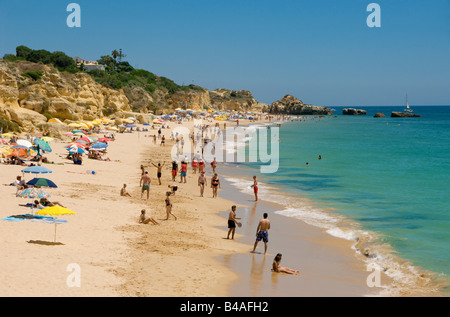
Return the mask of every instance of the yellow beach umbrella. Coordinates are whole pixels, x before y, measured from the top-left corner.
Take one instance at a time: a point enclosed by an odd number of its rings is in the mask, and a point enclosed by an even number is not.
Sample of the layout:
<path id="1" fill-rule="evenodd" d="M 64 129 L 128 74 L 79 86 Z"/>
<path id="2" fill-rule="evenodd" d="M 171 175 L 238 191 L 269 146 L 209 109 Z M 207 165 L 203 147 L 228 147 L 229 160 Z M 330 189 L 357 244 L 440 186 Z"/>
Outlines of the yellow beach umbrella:
<path id="1" fill-rule="evenodd" d="M 13 137 L 13 134 L 9 133 L 5 133 L 1 135 L 4 137 Z"/>
<path id="2" fill-rule="evenodd" d="M 52 118 L 47 121 L 49 122 L 53 122 L 62 124 L 62 122 L 57 118 Z"/>
<path id="3" fill-rule="evenodd" d="M 54 206 L 50 207 L 47 207 L 40 210 L 36 212 L 36 215 L 45 215 L 54 217 L 55 231 L 54 238 L 54 242 L 56 242 L 56 228 L 57 224 L 56 219 L 57 221 L 57 216 L 66 215 L 75 215 L 75 212 L 72 211 L 67 208 L 60 206 Z"/>
<path id="4" fill-rule="evenodd" d="M 0 150 L 1 153 L 7 156 L 11 154 L 13 151 L 13 149 L 12 149 L 8 146 L 4 147 L 1 147 Z"/>
<path id="5" fill-rule="evenodd" d="M 78 123 L 71 123 L 69 124 L 68 125 L 68 126 L 78 128 L 82 126 Z"/>
<path id="6" fill-rule="evenodd" d="M 54 140 L 53 138 L 49 137 L 42 137 L 41 139 L 45 141 L 46 142 L 50 142 Z"/>

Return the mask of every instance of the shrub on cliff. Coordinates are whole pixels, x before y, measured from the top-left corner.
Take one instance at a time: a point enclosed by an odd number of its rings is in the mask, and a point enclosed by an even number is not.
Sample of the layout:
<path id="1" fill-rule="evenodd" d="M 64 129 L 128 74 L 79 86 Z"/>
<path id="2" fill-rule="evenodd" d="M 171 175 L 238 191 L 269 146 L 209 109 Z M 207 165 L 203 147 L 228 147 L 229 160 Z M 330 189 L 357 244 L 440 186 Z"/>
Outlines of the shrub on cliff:
<path id="1" fill-rule="evenodd" d="M 23 72 L 22 76 L 30 78 L 36 81 L 42 78 L 43 72 L 41 71 L 32 71 L 24 73 Z"/>
<path id="2" fill-rule="evenodd" d="M 4 132 L 2 133 L 11 132 L 20 132 L 20 129 L 18 124 L 14 122 L 7 120 L 1 116 L 0 117 L 0 130 Z"/>

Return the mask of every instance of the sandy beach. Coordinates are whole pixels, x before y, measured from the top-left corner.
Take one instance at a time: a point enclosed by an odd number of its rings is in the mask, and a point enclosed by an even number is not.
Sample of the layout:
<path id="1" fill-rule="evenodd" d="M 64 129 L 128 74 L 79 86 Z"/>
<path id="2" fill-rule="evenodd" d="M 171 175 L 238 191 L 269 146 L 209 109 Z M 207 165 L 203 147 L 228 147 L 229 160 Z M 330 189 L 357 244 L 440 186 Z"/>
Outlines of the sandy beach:
<path id="1" fill-rule="evenodd" d="M 112 161 L 85 160 L 81 167 L 65 159 L 67 142 L 51 141 L 53 152 L 46 155 L 54 164 L 43 164 L 54 173 L 37 175 L 22 174 L 22 166 L 0 165 L 2 206 L 0 210 L 0 218 L 31 213 L 30 208 L 19 206 L 32 200 L 16 197 L 16 187 L 3 185 L 13 182 L 17 175 L 24 175 L 27 182 L 34 177 L 44 177 L 52 180 L 60 187 L 46 190 L 51 194 L 50 201 L 58 201 L 77 215 L 58 217 L 68 222 L 57 225 L 56 238 L 57 244 L 53 243 L 56 228 L 53 224 L 28 221 L 0 221 L 2 260 L 0 266 L 0 296 L 89 297 L 110 296 L 180 297 L 257 296 L 365 296 L 375 292 L 366 285 L 367 272 L 361 261 L 356 258 L 348 242 L 330 236 L 311 226 L 290 222 L 282 217 L 271 214 L 274 209 L 269 203 L 259 202 L 258 206 L 223 181 L 218 198 L 212 198 L 211 189 L 207 185 L 204 197 L 200 197 L 197 182 L 197 176 L 189 166 L 186 183 L 172 182 L 170 150 L 175 141 L 169 140 L 171 130 L 162 129 L 167 141 L 164 147 L 149 137 L 158 131 L 117 134 L 115 142 L 110 142 L 107 155 Z M 263 211 L 268 211 L 274 224 L 268 255 L 250 254 L 253 245 L 257 223 Z M 285 250 L 285 265 L 301 269 L 301 276 L 282 276 L 269 272 L 276 250 Z M 228 211 L 233 204 L 238 205 L 238 212 L 242 217 L 243 227 L 236 230 L 235 240 L 226 240 Z M 178 191 L 171 198 L 174 214 L 178 217 L 165 220 L 165 194 L 171 184 L 178 184 Z M 141 198 L 140 180 L 142 163 L 151 176 L 150 199 Z M 147 215 L 153 217 L 160 225 L 138 223 L 141 209 L 146 209 Z M 297 232 L 293 240 L 302 243 L 290 246 L 281 236 Z M 164 162 L 160 186 L 156 177 L 157 169 L 151 165 Z M 127 184 L 127 188 L 133 197 L 124 197 L 119 194 L 123 184 Z M 76 286 L 70 282 L 75 271 L 81 284 Z M 211 166 L 206 166 L 208 185 L 211 177 Z M 192 129 L 194 122 L 184 122 L 185 126 Z M 222 176 L 219 164 L 218 173 Z"/>

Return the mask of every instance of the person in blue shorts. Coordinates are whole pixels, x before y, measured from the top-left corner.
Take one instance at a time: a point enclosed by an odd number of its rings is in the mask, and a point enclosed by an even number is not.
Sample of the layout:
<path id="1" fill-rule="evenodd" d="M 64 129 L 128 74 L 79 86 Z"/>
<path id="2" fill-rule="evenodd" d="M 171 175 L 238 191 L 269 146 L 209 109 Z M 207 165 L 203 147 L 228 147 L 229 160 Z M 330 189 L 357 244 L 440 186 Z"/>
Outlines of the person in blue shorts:
<path id="1" fill-rule="evenodd" d="M 270 228 L 270 222 L 267 218 L 269 214 L 265 213 L 263 215 L 263 219 L 261 219 L 258 225 L 256 232 L 256 239 L 253 250 L 252 249 L 251 253 L 255 253 L 256 248 L 258 244 L 261 240 L 264 242 L 265 250 L 264 255 L 268 254 L 267 253 L 267 243 L 269 242 L 268 235 L 268 231 Z"/>

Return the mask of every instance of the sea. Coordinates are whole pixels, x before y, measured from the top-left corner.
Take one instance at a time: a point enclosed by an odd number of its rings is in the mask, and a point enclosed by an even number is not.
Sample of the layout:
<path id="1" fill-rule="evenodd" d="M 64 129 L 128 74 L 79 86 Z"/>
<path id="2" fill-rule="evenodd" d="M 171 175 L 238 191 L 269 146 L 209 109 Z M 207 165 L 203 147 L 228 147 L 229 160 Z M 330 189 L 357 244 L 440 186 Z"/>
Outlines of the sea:
<path id="1" fill-rule="evenodd" d="M 227 162 L 227 166 L 240 167 L 238 174 L 227 175 L 226 180 L 241 191 L 252 195 L 252 176 L 256 175 L 259 182 L 259 199 L 278 203 L 281 207 L 276 213 L 322 228 L 329 234 L 339 238 L 354 241 L 353 247 L 365 260 L 391 277 L 393 281 L 391 290 L 386 290 L 386 294 L 397 295 L 412 293 L 424 295 L 449 294 L 450 268 L 450 106 L 412 106 L 413 111 L 422 117 L 406 118 L 390 118 L 391 111 L 404 111 L 402 106 L 357 107 L 367 111 L 367 115 L 342 115 L 342 107 L 335 107 L 331 116 L 293 116 L 289 119 L 269 124 L 253 124 L 249 129 L 277 129 L 279 136 L 278 152 L 279 162 L 278 169 L 272 173 L 261 173 L 262 162 L 250 159 L 249 142 L 242 143 L 235 151 L 246 151 L 247 162 Z M 386 117 L 374 118 L 374 114 L 382 112 Z M 268 149 L 276 148 L 269 143 Z"/>

